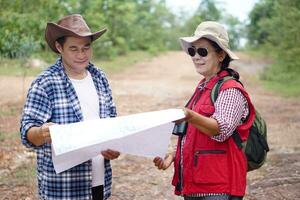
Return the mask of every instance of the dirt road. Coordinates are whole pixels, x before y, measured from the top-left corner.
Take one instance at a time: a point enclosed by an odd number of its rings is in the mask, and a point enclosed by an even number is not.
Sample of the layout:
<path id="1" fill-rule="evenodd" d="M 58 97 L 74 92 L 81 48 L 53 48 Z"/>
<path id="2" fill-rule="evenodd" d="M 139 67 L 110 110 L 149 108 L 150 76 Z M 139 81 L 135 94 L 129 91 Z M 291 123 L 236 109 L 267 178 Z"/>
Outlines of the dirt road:
<path id="1" fill-rule="evenodd" d="M 285 99 L 263 89 L 255 77 L 258 71 L 265 66 L 265 62 L 251 60 L 247 55 L 239 54 L 242 60 L 232 63 L 240 73 L 245 86 L 252 98 L 254 103 L 268 123 L 269 136 L 268 137 L 271 150 L 268 156 L 268 161 L 262 169 L 248 173 L 248 183 L 246 199 L 300 199 L 300 136 L 299 132 L 300 126 L 300 99 Z M 194 88 L 201 77 L 195 72 L 191 59 L 182 52 L 170 52 L 156 58 L 137 64 L 121 73 L 113 74 L 108 74 L 119 116 L 123 115 L 156 110 L 182 107 L 193 92 Z M 157 170 L 152 164 L 152 160 L 128 155 L 121 155 L 120 159 L 112 162 L 113 168 L 113 191 L 112 200 L 161 200 L 182 199 L 173 195 L 173 188 L 170 183 L 172 177 L 173 169 L 162 171 Z M 26 79 L 1 77 L 0 83 L 1 107 L 13 102 L 20 102 L 23 97 L 20 93 L 25 90 L 20 86 L 23 80 L 27 88 L 32 79 Z M 5 193 L 7 197 L 13 194 L 6 191 L 11 187 L 23 191 L 26 186 L 22 185 L 10 187 L 0 183 L 0 196 Z M 30 192 L 23 192 L 21 197 L 7 199 L 37 199 L 34 195 L 34 185 L 30 184 Z M 10 126 L 4 124 L 5 119 L 1 119 L 1 130 L 7 130 Z M 173 137 L 169 150 L 173 149 L 177 138 Z M 18 122 L 14 119 L 10 119 L 12 124 Z M 14 90 L 14 94 L 9 93 Z M 29 155 L 27 159 L 32 159 Z"/>

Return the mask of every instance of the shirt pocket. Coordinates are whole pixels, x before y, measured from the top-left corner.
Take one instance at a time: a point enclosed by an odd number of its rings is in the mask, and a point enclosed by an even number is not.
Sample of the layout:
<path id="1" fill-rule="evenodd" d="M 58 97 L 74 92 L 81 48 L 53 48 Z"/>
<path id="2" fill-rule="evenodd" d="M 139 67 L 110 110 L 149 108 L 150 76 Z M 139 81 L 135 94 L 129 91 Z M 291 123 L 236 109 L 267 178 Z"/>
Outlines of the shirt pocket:
<path id="1" fill-rule="evenodd" d="M 193 176 L 193 180 L 195 183 L 214 184 L 224 184 L 228 183 L 228 161 L 227 154 L 226 150 L 220 149 L 201 149 L 194 151 Z"/>
<path id="2" fill-rule="evenodd" d="M 195 111 L 205 116 L 210 117 L 215 111 L 215 110 L 214 106 L 210 105 L 200 105 L 196 107 L 195 106 Z"/>

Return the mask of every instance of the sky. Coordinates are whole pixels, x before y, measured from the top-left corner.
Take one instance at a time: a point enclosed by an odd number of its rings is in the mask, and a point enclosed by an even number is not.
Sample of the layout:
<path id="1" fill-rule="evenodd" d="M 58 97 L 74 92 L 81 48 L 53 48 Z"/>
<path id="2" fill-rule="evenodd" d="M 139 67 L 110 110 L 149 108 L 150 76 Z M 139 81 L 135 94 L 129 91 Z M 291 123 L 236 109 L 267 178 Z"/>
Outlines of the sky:
<path id="1" fill-rule="evenodd" d="M 228 13 L 236 17 L 242 22 L 246 20 L 249 13 L 253 7 L 256 2 L 258 2 L 258 0 L 218 0 L 216 1 L 221 3 L 217 5 L 218 8 L 223 7 L 226 11 Z M 180 11 L 181 9 L 185 11 L 191 11 L 192 14 L 196 9 L 197 9 L 199 4 L 202 1 L 198 0 L 166 0 L 167 6 L 171 8 L 175 13 Z"/>

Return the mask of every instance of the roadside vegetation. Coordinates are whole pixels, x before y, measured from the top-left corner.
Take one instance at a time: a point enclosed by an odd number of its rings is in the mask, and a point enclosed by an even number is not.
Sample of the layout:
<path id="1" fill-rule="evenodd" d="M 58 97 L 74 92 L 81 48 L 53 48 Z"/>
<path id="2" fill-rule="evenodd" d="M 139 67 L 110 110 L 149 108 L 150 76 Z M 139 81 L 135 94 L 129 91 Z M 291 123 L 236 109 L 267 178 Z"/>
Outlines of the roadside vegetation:
<path id="1" fill-rule="evenodd" d="M 262 79 L 266 87 L 279 93 L 285 96 L 300 96 L 300 75 L 299 77 L 300 69 L 300 22 L 300 1 L 288 0 L 260 0 L 254 7 L 249 16 L 250 23 L 246 26 L 248 42 L 248 48 L 258 56 L 267 56 L 272 59 L 273 62 L 267 68 L 261 76 Z"/>

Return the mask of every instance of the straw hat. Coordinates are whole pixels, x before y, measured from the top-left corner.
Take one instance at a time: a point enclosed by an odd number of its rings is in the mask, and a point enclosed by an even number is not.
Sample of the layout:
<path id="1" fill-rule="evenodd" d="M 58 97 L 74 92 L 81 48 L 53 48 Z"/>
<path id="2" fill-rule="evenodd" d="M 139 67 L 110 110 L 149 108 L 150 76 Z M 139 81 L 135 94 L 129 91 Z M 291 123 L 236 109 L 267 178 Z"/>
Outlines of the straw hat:
<path id="1" fill-rule="evenodd" d="M 223 26 L 217 22 L 211 21 L 206 21 L 201 23 L 200 23 L 196 29 L 193 36 L 189 37 L 181 37 L 180 39 L 180 43 L 182 47 L 185 52 L 189 52 L 187 50 L 190 46 L 191 48 L 191 43 L 195 42 L 201 38 L 205 38 L 215 42 L 219 45 L 220 49 L 221 48 L 227 53 L 229 57 L 233 60 L 240 59 L 230 50 L 229 43 L 229 38 L 227 32 Z"/>
<path id="2" fill-rule="evenodd" d="M 67 36 L 84 37 L 91 36 L 92 40 L 93 41 L 99 38 L 102 34 L 106 32 L 107 29 L 103 29 L 99 31 L 92 33 L 86 22 L 80 14 L 73 14 L 62 18 L 56 23 L 48 22 L 46 27 L 45 34 L 45 38 L 49 46 L 54 52 L 59 53 L 55 46 L 55 41 L 59 38 L 64 37 L 62 36 Z"/>

